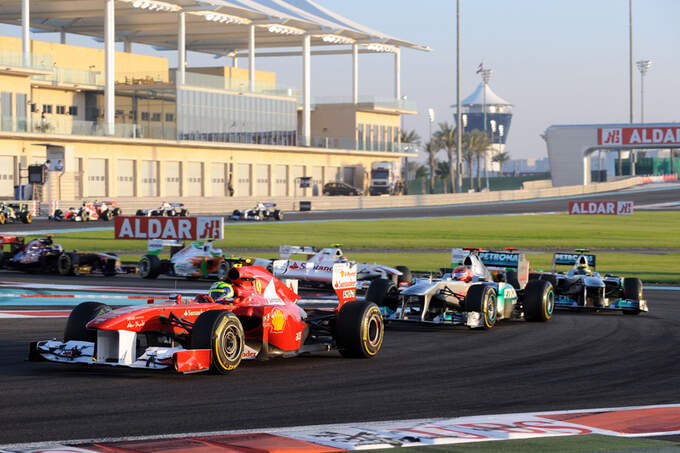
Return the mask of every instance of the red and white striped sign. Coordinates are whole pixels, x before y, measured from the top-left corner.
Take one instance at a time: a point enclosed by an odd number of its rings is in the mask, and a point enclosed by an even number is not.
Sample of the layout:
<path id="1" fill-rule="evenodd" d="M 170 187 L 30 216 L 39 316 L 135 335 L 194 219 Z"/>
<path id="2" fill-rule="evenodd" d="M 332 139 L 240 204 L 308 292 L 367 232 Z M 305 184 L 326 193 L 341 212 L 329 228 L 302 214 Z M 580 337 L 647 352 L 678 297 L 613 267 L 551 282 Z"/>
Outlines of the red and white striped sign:
<path id="1" fill-rule="evenodd" d="M 569 214 L 574 215 L 632 215 L 634 210 L 633 201 L 613 201 L 599 200 L 597 201 L 571 201 L 569 204 Z"/>
<path id="2" fill-rule="evenodd" d="M 210 239 L 219 240 L 223 239 L 223 217 L 156 217 L 134 216 L 116 216 L 114 220 L 115 239 L 134 239 L 147 240 L 151 239 L 172 240 L 205 240 Z"/>

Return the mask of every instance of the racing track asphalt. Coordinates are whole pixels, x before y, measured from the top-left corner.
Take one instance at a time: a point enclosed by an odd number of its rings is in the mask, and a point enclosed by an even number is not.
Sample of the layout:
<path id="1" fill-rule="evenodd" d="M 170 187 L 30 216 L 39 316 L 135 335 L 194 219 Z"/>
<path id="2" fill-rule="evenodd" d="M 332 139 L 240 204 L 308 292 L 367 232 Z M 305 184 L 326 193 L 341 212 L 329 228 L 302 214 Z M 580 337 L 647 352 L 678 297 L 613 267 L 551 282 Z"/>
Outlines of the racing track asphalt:
<path id="1" fill-rule="evenodd" d="M 650 290 L 646 293 L 651 312 L 634 317 L 615 313 L 557 313 L 549 323 L 503 322 L 488 331 L 471 331 L 465 328 L 430 331 L 387 330 L 382 352 L 372 360 L 344 359 L 334 352 L 315 356 L 244 363 L 228 377 L 205 374 L 182 375 L 105 367 L 99 368 L 24 361 L 29 341 L 61 336 L 66 319 L 0 319 L 0 444 L 22 442 L 198 432 L 350 422 L 647 405 L 678 402 L 680 323 L 677 292 Z"/>
<path id="2" fill-rule="evenodd" d="M 407 218 L 482 215 L 492 215 L 553 212 L 567 212 L 569 200 L 597 199 L 634 201 L 636 206 L 643 204 L 653 204 L 680 201 L 680 184 L 665 184 L 656 186 L 643 186 L 627 190 L 570 197 L 501 202 L 404 208 L 361 209 L 357 210 L 329 211 L 285 212 L 285 221 L 332 220 L 349 220 L 386 218 Z M 66 230 L 88 228 L 113 228 L 112 222 L 51 222 L 45 219 L 37 219 L 31 225 L 17 224 L 0 225 L 0 233 L 17 231 L 26 232 L 50 229 Z"/>

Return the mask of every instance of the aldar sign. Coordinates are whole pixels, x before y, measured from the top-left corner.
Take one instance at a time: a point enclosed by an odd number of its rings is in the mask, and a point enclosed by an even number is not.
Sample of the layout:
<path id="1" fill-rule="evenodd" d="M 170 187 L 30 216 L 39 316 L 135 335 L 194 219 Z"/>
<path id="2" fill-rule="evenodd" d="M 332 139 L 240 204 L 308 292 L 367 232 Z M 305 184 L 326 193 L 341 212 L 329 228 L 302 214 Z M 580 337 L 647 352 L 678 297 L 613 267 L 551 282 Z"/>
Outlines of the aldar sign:
<path id="1" fill-rule="evenodd" d="M 595 215 L 599 214 L 604 215 L 633 215 L 633 201 L 602 201 L 573 201 L 569 203 L 569 214 L 574 215 Z"/>
<path id="2" fill-rule="evenodd" d="M 135 239 L 146 240 L 151 239 L 174 240 L 203 240 L 212 239 L 219 240 L 223 239 L 223 217 L 156 217 L 134 216 L 116 216 L 114 220 L 115 239 Z"/>
<path id="3" fill-rule="evenodd" d="M 598 145 L 630 146 L 635 145 L 680 145 L 680 127 L 615 127 L 613 128 L 598 128 L 597 132 L 598 136 Z"/>

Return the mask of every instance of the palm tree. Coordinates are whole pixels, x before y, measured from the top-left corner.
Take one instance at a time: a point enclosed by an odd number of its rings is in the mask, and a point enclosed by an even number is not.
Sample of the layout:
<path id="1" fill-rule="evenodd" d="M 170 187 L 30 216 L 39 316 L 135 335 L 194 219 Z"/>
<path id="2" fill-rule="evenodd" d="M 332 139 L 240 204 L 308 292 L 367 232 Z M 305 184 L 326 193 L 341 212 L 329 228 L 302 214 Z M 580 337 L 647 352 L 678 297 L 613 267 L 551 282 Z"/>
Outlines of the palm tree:
<path id="1" fill-rule="evenodd" d="M 449 166 L 449 184 L 451 193 L 455 193 L 456 168 L 458 167 L 456 158 L 454 158 L 454 152 L 457 147 L 457 131 L 453 126 L 447 123 L 440 123 L 439 126 L 440 130 L 434 134 L 436 140 L 441 144 L 441 148 L 445 148 L 447 151 Z"/>
<path id="2" fill-rule="evenodd" d="M 450 172 L 449 162 L 447 161 L 437 161 L 436 164 L 435 172 L 436 176 L 443 179 L 447 177 L 449 177 L 448 176 Z"/>
<path id="3" fill-rule="evenodd" d="M 495 162 L 498 162 L 500 165 L 500 172 L 502 175 L 502 168 L 504 164 L 510 160 L 510 155 L 506 152 L 502 152 L 497 154 L 491 159 Z"/>
<path id="4" fill-rule="evenodd" d="M 464 155 L 468 165 L 469 188 L 473 188 L 472 171 L 472 162 L 475 157 L 477 160 L 477 190 L 481 190 L 481 179 L 480 164 L 481 156 L 484 155 L 490 144 L 490 141 L 488 135 L 482 131 L 475 129 L 463 135 L 464 147 Z"/>
<path id="5" fill-rule="evenodd" d="M 429 192 L 430 194 L 434 193 L 435 187 L 434 188 L 435 166 L 435 156 L 437 152 L 441 147 L 438 141 L 434 140 L 430 140 L 426 145 L 426 149 L 428 156 L 429 178 Z"/>
<path id="6" fill-rule="evenodd" d="M 415 130 L 407 131 L 401 129 L 400 139 L 401 143 L 420 145 L 421 141 L 420 137 Z M 408 156 L 404 160 L 404 167 L 406 170 L 404 176 L 404 194 L 408 194 L 408 174 L 409 176 L 408 168 L 409 170 L 408 161 Z"/>

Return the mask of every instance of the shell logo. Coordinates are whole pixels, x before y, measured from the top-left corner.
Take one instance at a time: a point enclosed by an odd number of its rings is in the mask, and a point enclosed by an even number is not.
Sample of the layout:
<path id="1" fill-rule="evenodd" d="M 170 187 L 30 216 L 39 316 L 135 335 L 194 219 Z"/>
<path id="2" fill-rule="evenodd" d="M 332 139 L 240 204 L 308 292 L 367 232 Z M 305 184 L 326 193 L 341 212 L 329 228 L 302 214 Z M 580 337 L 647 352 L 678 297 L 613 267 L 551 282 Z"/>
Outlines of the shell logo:
<path id="1" fill-rule="evenodd" d="M 255 282 L 256 291 L 260 294 L 262 294 L 262 287 L 261 283 L 259 279 L 256 279 Z"/>
<path id="2" fill-rule="evenodd" d="M 280 331 L 284 329 L 285 323 L 285 316 L 283 312 L 277 308 L 272 311 L 271 321 L 272 327 L 274 331 Z"/>

